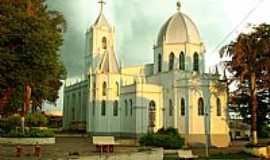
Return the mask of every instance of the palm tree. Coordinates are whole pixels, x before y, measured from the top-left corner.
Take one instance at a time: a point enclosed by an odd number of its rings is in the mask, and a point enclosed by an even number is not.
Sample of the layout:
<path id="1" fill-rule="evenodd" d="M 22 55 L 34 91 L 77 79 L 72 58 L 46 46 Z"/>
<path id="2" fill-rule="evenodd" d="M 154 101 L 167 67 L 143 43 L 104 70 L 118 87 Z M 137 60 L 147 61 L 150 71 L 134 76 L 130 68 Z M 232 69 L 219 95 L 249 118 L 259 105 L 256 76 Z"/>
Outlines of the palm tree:
<path id="1" fill-rule="evenodd" d="M 229 57 L 232 59 L 224 62 L 226 67 L 233 77 L 233 79 L 239 81 L 239 87 L 243 86 L 248 84 L 249 88 L 250 101 L 251 111 L 251 125 L 252 143 L 257 145 L 257 124 L 256 126 L 257 118 L 257 91 L 266 87 L 269 87 L 270 75 L 269 76 L 270 66 L 270 25 L 266 24 L 262 24 L 258 26 L 253 26 L 251 31 L 247 33 L 241 33 L 236 40 L 226 45 L 220 50 L 220 54 L 221 58 L 225 57 Z"/>

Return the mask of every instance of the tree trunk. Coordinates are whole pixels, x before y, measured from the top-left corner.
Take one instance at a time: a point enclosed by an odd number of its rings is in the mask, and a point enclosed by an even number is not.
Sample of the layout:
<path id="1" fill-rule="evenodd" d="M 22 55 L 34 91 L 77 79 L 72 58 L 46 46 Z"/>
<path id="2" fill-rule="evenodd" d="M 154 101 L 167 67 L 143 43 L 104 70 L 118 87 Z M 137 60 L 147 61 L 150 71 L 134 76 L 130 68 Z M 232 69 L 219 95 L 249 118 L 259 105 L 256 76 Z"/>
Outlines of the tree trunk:
<path id="1" fill-rule="evenodd" d="M 251 113 L 251 130 L 252 138 L 251 140 L 252 144 L 257 144 L 258 141 L 257 136 L 257 105 L 256 88 L 256 76 L 254 72 L 252 73 L 251 74 L 251 95 L 250 93 L 251 97 L 251 108 L 252 106 Z"/>
<path id="2" fill-rule="evenodd" d="M 28 114 L 29 110 L 30 101 L 31 95 L 31 87 L 27 84 L 25 84 L 24 89 L 24 98 L 23 111 L 21 119 L 21 125 L 23 133 L 24 135 L 25 127 L 25 116 Z"/>
<path id="3" fill-rule="evenodd" d="M 21 124 L 22 132 L 24 135 L 25 131 L 25 117 L 23 115 L 21 118 Z"/>

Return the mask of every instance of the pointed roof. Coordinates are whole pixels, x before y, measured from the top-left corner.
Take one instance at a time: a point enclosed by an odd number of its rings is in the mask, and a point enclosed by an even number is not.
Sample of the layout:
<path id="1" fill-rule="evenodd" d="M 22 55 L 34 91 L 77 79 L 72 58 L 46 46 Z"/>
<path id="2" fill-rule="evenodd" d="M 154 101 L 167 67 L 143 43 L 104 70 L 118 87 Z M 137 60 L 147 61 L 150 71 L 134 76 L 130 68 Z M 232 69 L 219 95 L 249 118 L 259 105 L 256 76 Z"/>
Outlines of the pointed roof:
<path id="1" fill-rule="evenodd" d="M 103 0 L 101 0 L 97 3 L 100 3 L 100 12 L 98 17 L 94 24 L 94 26 L 104 26 L 110 28 L 112 27 L 110 25 L 103 13 L 103 10 L 105 3 Z"/>
<path id="2" fill-rule="evenodd" d="M 99 68 L 98 69 L 98 73 L 116 73 L 114 74 L 120 73 L 119 67 L 117 61 L 116 56 L 115 58 L 115 54 L 112 48 L 108 51 L 110 52 L 106 51 L 105 52 L 100 62 Z"/>
<path id="3" fill-rule="evenodd" d="M 111 28 L 111 27 L 108 21 L 104 15 L 103 13 L 100 13 L 97 19 L 94 24 L 94 26 L 105 26 L 109 28 Z"/>

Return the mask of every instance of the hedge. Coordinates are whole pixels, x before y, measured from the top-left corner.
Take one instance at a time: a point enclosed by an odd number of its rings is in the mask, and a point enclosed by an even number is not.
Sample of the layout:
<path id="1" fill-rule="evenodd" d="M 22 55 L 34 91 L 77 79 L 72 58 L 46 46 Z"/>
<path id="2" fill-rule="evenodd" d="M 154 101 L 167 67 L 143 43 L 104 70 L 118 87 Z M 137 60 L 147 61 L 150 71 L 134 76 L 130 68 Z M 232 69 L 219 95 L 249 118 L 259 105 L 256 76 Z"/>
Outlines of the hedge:
<path id="1" fill-rule="evenodd" d="M 24 135 L 21 129 L 14 129 L 12 130 L 8 133 L 4 135 L 4 137 L 17 138 L 45 138 L 54 137 L 54 131 L 51 129 L 46 129 L 32 128 L 28 128 L 30 129 L 26 129 Z"/>
<path id="2" fill-rule="evenodd" d="M 183 147 L 184 143 L 184 138 L 182 138 L 179 134 L 176 129 L 172 128 L 168 128 L 167 130 L 163 129 L 160 130 L 156 133 L 149 133 L 141 137 L 139 141 L 140 145 L 144 146 L 148 146 L 161 147 L 165 149 L 179 149 Z"/>

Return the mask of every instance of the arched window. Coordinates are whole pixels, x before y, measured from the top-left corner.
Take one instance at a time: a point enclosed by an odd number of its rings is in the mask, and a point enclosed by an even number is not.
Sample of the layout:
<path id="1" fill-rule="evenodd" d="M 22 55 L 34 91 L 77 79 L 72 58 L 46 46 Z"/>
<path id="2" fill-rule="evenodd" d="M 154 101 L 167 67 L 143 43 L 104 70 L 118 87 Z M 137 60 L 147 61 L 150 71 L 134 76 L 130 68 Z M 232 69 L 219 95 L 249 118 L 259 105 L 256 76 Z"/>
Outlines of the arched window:
<path id="1" fill-rule="evenodd" d="M 181 100 L 181 115 L 184 116 L 185 116 L 185 101 L 183 97 Z"/>
<path id="2" fill-rule="evenodd" d="M 118 100 L 114 101 L 113 108 L 113 116 L 118 116 L 118 101 L 116 101 Z"/>
<path id="3" fill-rule="evenodd" d="M 179 69 L 181 70 L 185 70 L 185 57 L 184 52 L 181 52 L 179 56 Z"/>
<path id="4" fill-rule="evenodd" d="M 93 100 L 92 105 L 92 111 L 93 117 L 95 115 L 95 111 L 96 105 L 95 100 Z"/>
<path id="5" fill-rule="evenodd" d="M 75 110 L 76 105 L 75 107 L 77 99 L 76 98 L 76 94 L 73 94 L 72 97 L 72 106 L 73 104 L 72 113 L 72 120 L 75 120 L 76 118 L 76 116 L 75 113 L 76 115 Z"/>
<path id="6" fill-rule="evenodd" d="M 102 39 L 102 47 L 103 49 L 107 49 L 107 39 L 108 38 L 104 37 Z"/>
<path id="7" fill-rule="evenodd" d="M 149 104 L 148 113 L 149 111 L 149 131 L 150 133 L 154 132 L 155 123 L 156 117 L 156 105 L 154 101 L 151 101 Z"/>
<path id="8" fill-rule="evenodd" d="M 101 104 L 101 115 L 104 116 L 106 115 L 106 102 L 103 100 Z"/>
<path id="9" fill-rule="evenodd" d="M 116 82 L 116 87 L 115 85 L 116 89 L 116 94 L 118 97 L 120 93 L 119 90 L 119 84 L 120 83 Z"/>
<path id="10" fill-rule="evenodd" d="M 130 115 L 132 115 L 133 109 L 133 103 L 131 99 L 129 100 L 130 104 Z"/>
<path id="11" fill-rule="evenodd" d="M 175 57 L 173 52 L 172 52 L 169 57 L 169 69 L 170 71 L 173 70 L 174 66 L 174 57 Z"/>
<path id="12" fill-rule="evenodd" d="M 106 82 L 104 82 L 102 88 L 102 95 L 105 96 L 106 96 L 106 92 L 107 86 Z"/>
<path id="13" fill-rule="evenodd" d="M 193 70 L 197 72 L 199 71 L 199 56 L 197 52 L 195 52 L 193 56 Z"/>
<path id="14" fill-rule="evenodd" d="M 75 118 L 75 108 L 73 106 L 72 111 L 72 119 L 74 122 Z"/>
<path id="15" fill-rule="evenodd" d="M 169 116 L 172 116 L 173 114 L 173 103 L 171 99 L 169 101 Z"/>
<path id="16" fill-rule="evenodd" d="M 93 97 L 96 97 L 96 83 L 94 81 L 93 86 L 93 91 L 92 89 L 93 93 Z"/>
<path id="17" fill-rule="evenodd" d="M 199 98 L 198 103 L 198 114 L 199 116 L 203 116 L 204 114 L 204 102 L 203 98 Z"/>
<path id="18" fill-rule="evenodd" d="M 162 70 L 162 55 L 160 53 L 158 56 L 158 72 L 161 72 Z"/>
<path id="19" fill-rule="evenodd" d="M 128 116 L 128 102 L 129 101 L 125 100 L 125 115 Z"/>
<path id="20" fill-rule="evenodd" d="M 217 98 L 216 104 L 217 106 L 217 116 L 221 116 L 221 103 L 220 98 Z"/>

